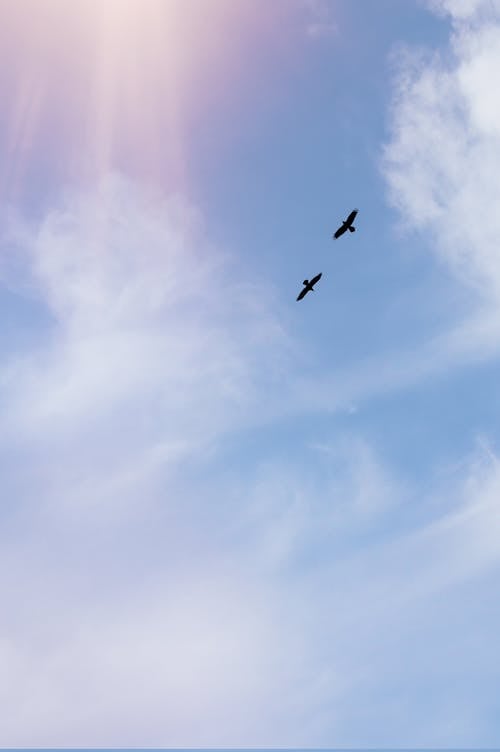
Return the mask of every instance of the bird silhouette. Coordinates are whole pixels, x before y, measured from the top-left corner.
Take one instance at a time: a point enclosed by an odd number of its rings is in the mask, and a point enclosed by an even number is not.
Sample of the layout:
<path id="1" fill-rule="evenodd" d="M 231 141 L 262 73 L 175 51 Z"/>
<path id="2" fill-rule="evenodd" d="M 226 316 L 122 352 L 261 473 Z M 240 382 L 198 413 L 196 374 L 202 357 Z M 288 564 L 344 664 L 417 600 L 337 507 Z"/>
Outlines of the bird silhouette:
<path id="1" fill-rule="evenodd" d="M 358 212 L 358 209 L 354 209 L 349 215 L 345 221 L 343 221 L 341 226 L 335 232 L 332 237 L 337 239 L 341 236 L 348 230 L 352 233 L 353 231 L 354 233 L 356 229 L 353 225 L 354 220 Z"/>
<path id="2" fill-rule="evenodd" d="M 303 282 L 304 287 L 299 294 L 297 298 L 297 302 L 298 301 L 302 300 L 306 294 L 314 289 L 314 285 L 318 282 L 322 275 L 322 273 L 318 273 L 312 280 L 305 279 Z"/>

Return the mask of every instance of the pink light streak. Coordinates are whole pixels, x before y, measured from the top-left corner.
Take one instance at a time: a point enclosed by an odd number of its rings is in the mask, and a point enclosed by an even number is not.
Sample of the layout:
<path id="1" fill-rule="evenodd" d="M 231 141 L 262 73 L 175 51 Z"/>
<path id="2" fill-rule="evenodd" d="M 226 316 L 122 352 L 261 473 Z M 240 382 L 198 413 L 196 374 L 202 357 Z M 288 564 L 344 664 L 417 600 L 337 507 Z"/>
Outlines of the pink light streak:
<path id="1" fill-rule="evenodd" d="M 5 154 L 0 172 L 1 197 L 16 198 L 36 163 L 49 174 L 69 179 L 93 178 L 118 166 L 154 181 L 160 177 L 176 190 L 185 190 L 189 181 L 189 122 L 202 116 L 215 100 L 219 106 L 233 88 L 244 85 L 244 69 L 253 53 L 262 53 L 262 45 L 270 45 L 270 30 L 280 7 L 227 0 L 51 0 L 0 0 L 0 99 L 4 116 L 0 129 L 0 146 Z M 279 45 L 279 34 L 272 41 Z"/>

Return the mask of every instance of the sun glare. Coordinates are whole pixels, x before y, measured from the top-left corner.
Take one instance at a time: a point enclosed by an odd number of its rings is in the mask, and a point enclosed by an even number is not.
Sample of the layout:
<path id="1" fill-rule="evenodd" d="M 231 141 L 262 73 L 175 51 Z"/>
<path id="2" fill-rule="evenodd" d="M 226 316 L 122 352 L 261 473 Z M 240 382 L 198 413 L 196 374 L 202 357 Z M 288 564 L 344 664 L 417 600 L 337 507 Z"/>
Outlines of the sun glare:
<path id="1" fill-rule="evenodd" d="M 186 180 L 185 118 L 192 107 L 199 107 L 213 79 L 220 86 L 225 73 L 231 66 L 225 56 L 230 38 L 238 28 L 244 33 L 244 18 L 250 6 L 246 3 L 233 3 L 228 0 L 61 0 L 20 0 L 15 4 L 0 1 L 0 56 L 4 73 L 0 78 L 1 93 L 5 111 L 10 113 L 1 135 L 9 156 L 0 176 L 4 196 L 20 190 L 36 146 L 42 143 L 56 154 L 53 163 L 67 174 L 97 174 L 126 162 L 129 168 L 153 177 L 158 169 L 180 188 Z"/>

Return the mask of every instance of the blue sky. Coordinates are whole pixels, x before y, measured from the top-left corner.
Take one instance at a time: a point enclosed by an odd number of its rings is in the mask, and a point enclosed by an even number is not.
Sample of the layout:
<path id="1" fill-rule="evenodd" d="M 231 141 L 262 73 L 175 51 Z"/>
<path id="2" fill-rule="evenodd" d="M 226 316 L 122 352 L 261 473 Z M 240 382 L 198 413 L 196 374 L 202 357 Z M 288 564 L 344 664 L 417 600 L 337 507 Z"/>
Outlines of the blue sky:
<path id="1" fill-rule="evenodd" d="M 496 746 L 499 739 L 496 581 L 500 562 L 498 392 L 500 298 L 498 192 L 500 99 L 494 84 L 500 65 L 500 3 L 483 0 L 384 1 L 300 0 L 249 3 L 112 0 L 66 5 L 59 0 L 23 0 L 22 6 L 0 7 L 3 72 L 0 78 L 2 172 L 0 422 L 1 513 L 0 742 L 3 746 L 430 747 Z M 357 232 L 333 242 L 331 234 L 354 206 L 358 207 Z M 300 304 L 295 300 L 303 279 L 322 271 L 322 280 Z"/>

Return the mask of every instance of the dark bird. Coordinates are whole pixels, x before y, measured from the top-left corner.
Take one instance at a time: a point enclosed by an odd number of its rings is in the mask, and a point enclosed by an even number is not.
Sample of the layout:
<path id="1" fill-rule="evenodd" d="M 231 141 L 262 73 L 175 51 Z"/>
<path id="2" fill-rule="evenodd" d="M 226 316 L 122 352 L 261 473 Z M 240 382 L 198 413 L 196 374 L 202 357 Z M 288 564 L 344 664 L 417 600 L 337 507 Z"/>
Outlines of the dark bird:
<path id="1" fill-rule="evenodd" d="M 342 235 L 348 230 L 352 233 L 355 232 L 355 228 L 353 225 L 354 220 L 358 212 L 358 209 L 354 209 L 349 215 L 345 221 L 343 221 L 341 227 L 338 228 L 332 237 L 338 239 Z"/>
<path id="2" fill-rule="evenodd" d="M 310 281 L 306 279 L 303 281 L 304 289 L 302 289 L 297 298 L 297 301 L 300 301 L 306 294 L 314 289 L 314 285 L 321 279 L 322 273 L 319 273 Z"/>

